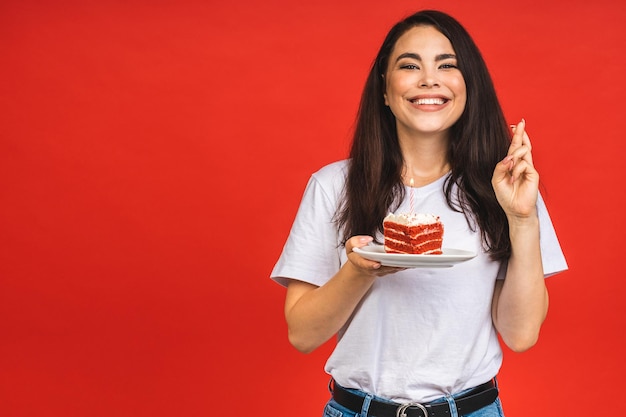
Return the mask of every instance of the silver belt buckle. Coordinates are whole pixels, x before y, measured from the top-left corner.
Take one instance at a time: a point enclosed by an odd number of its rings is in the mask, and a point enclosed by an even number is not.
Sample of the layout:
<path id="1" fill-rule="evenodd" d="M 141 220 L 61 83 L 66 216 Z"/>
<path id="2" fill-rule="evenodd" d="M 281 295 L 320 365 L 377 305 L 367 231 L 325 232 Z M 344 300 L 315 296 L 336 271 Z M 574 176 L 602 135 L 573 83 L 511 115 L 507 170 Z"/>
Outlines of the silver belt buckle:
<path id="1" fill-rule="evenodd" d="M 426 408 L 421 404 L 420 403 L 412 402 L 413 403 L 404 404 L 398 407 L 396 414 L 396 417 L 407 417 L 406 410 L 410 408 L 410 407 L 414 407 L 418 408 L 423 411 L 424 415 L 424 417 L 428 417 L 428 412 Z"/>

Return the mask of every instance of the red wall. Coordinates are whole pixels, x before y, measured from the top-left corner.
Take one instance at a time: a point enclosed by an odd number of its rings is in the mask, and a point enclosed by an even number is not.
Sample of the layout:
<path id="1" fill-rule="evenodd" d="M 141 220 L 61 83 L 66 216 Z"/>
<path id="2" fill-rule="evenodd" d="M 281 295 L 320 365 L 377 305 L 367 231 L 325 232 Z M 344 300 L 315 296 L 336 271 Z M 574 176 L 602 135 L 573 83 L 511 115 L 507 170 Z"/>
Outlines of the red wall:
<path id="1" fill-rule="evenodd" d="M 592 411 L 603 416 L 622 411 L 610 399 L 622 394 L 625 367 L 622 352 L 624 313 L 623 232 L 624 82 L 625 5 L 612 0 L 539 2 L 529 1 L 342 1 L 302 2 L 282 0 L 225 2 L 197 1 L 3 1 L 0 10 L 0 416 L 216 416 L 221 415 L 318 416 L 327 397 L 323 364 L 331 344 L 308 356 L 297 353 L 287 342 L 282 310 L 284 290 L 267 278 L 284 242 L 308 176 L 321 165 L 345 157 L 360 91 L 370 62 L 391 23 L 421 7 L 438 7 L 458 17 L 472 31 L 493 73 L 509 121 L 526 118 L 547 201 L 571 269 L 549 281 L 552 305 L 539 345 L 522 355 L 507 351 L 500 380 L 508 417 L 575 415 Z M 599 226 L 592 234 L 580 221 Z"/>

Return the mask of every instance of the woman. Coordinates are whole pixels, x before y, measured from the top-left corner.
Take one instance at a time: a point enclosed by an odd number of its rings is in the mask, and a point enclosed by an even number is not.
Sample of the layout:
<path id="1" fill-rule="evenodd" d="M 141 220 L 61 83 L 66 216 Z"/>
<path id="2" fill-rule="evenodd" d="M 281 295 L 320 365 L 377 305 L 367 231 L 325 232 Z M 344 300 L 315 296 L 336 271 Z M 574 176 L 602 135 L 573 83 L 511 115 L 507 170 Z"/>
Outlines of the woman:
<path id="1" fill-rule="evenodd" d="M 290 342 L 301 352 L 310 352 L 337 334 L 337 344 L 324 369 L 331 375 L 333 396 L 326 405 L 325 416 L 503 416 L 495 379 L 503 358 L 497 335 L 514 351 L 524 351 L 535 344 L 549 304 L 544 278 L 568 268 L 538 188 L 539 178 L 532 161 L 531 144 L 523 120 L 510 129 L 506 123 L 485 63 L 470 36 L 455 19 L 438 11 L 421 11 L 397 23 L 386 37 L 369 74 L 363 94 L 349 160 L 329 164 L 311 177 L 284 250 L 272 273 L 272 278 L 287 287 L 285 310 Z M 445 226 L 443 246 L 475 251 L 478 256 L 451 268 L 393 268 L 362 257 L 352 249 L 382 241 L 382 218 L 390 212 L 408 212 L 411 193 L 415 212 L 437 213 Z"/>

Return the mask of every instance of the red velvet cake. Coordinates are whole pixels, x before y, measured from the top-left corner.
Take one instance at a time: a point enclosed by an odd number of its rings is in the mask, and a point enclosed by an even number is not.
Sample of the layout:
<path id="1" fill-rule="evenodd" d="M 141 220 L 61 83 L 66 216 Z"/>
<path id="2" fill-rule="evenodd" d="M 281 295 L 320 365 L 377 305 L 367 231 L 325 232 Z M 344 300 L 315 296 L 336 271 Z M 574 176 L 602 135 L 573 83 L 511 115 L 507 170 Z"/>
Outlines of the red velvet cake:
<path id="1" fill-rule="evenodd" d="M 384 248 L 387 253 L 418 254 L 442 254 L 443 225 L 438 216 L 431 214 L 413 214 L 406 213 L 397 215 L 393 214 L 389 214 L 383 221 L 384 231 Z"/>

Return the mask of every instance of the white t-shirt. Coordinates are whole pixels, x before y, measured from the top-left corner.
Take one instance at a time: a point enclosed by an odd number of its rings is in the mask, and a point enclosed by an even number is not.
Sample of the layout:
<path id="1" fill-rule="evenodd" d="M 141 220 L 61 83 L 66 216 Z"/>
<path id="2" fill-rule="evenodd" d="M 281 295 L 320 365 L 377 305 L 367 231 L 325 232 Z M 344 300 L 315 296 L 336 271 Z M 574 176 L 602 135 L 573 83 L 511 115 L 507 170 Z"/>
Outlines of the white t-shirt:
<path id="1" fill-rule="evenodd" d="M 410 269 L 377 279 L 350 319 L 338 334 L 336 346 L 324 368 L 342 386 L 361 390 L 399 402 L 417 401 L 425 402 L 484 383 L 498 374 L 503 355 L 491 317 L 491 304 L 495 280 L 504 276 L 504 269 L 500 263 L 491 261 L 482 248 L 480 233 L 471 231 L 463 214 L 448 208 L 443 191 L 445 176 L 429 185 L 413 189 L 414 212 L 439 214 L 444 225 L 443 247 L 471 250 L 479 254 L 474 258 L 450 268 Z M 348 164 L 345 160 L 328 165 L 311 176 L 284 249 L 271 274 L 272 279 L 283 285 L 294 279 L 321 286 L 336 274 L 346 259 L 345 250 L 340 243 L 340 235 L 333 220 L 343 191 Z M 543 268 L 546 276 L 565 270 L 567 265 L 545 206 L 540 195 L 538 207 Z M 409 211 L 409 193 L 407 188 L 406 199 L 395 213 Z"/>

